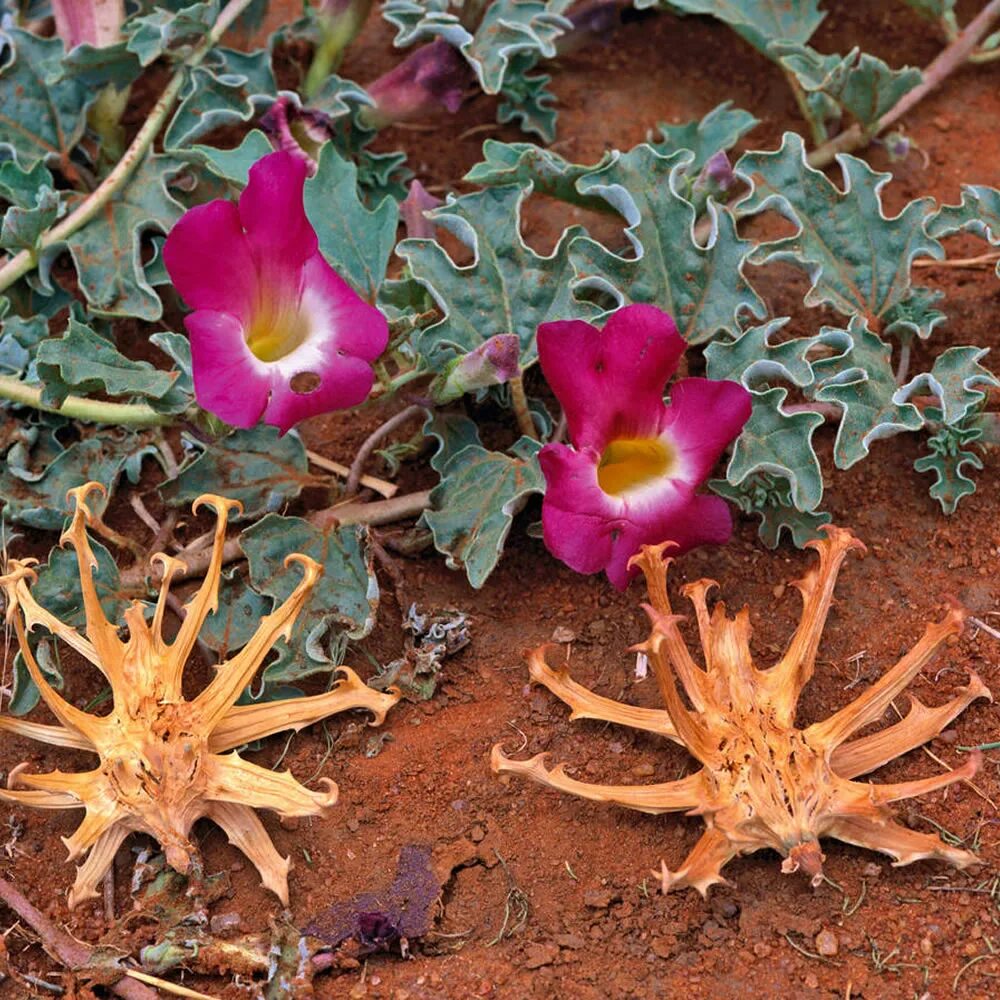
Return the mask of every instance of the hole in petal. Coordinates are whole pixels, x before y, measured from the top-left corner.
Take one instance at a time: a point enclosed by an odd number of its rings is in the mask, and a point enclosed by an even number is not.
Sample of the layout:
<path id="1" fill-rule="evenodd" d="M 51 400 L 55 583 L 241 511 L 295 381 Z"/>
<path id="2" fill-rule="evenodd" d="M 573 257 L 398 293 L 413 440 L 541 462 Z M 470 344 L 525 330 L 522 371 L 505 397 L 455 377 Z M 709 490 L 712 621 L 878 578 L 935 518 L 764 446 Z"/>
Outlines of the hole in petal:
<path id="1" fill-rule="evenodd" d="M 606 493 L 616 496 L 670 474 L 675 462 L 674 450 L 660 438 L 626 438 L 611 441 L 603 451 L 597 472 L 599 486 Z"/>
<path id="2" fill-rule="evenodd" d="M 320 376 L 312 372 L 299 372 L 291 378 L 290 385 L 293 391 L 298 394 L 306 395 L 314 391 L 319 387 L 321 380 Z"/>

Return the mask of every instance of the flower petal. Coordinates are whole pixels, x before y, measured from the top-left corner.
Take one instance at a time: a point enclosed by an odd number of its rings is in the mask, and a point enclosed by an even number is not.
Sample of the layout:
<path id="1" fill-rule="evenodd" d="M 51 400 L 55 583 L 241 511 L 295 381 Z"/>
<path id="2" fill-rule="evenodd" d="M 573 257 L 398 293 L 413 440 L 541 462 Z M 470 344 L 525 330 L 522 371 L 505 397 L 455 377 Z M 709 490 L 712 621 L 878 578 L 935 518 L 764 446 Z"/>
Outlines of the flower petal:
<path id="1" fill-rule="evenodd" d="M 703 544 L 721 544 L 728 541 L 733 527 L 728 506 L 720 497 L 695 495 L 686 482 L 665 477 L 626 497 L 612 497 L 600 489 L 597 480 L 597 459 L 594 451 L 577 452 L 563 445 L 547 445 L 538 456 L 547 485 L 542 512 L 543 536 L 549 551 L 579 573 L 588 574 L 605 570 L 613 586 L 623 590 L 639 569 L 629 567 L 629 560 L 642 546 L 671 540 L 678 544 L 678 554 Z"/>
<path id="2" fill-rule="evenodd" d="M 308 168 L 302 160 L 288 152 L 278 151 L 263 157 L 250 169 L 248 183 L 239 199 L 239 215 L 251 248 L 264 295 L 297 295 L 301 279 L 300 271 L 305 262 L 317 252 L 318 242 L 316 234 L 305 213 L 303 195 Z"/>
<path id="3" fill-rule="evenodd" d="M 600 330 L 582 321 L 564 321 L 541 324 L 538 330 L 538 349 L 543 372 L 565 411 L 571 440 L 577 448 L 593 447 L 600 452 L 612 438 L 656 436 L 664 418 L 663 390 L 686 346 L 670 316 L 654 306 L 639 304 L 617 310 Z"/>
<path id="4" fill-rule="evenodd" d="M 170 231 L 163 249 L 164 263 L 178 292 L 191 308 L 228 312 L 246 321 L 256 298 L 257 278 L 255 264 L 240 221 L 239 211 L 233 203 L 220 199 L 196 207 L 186 212 Z"/>
<path id="5" fill-rule="evenodd" d="M 706 479 L 726 445 L 738 435 L 749 418 L 751 410 L 751 395 L 743 386 L 734 381 L 718 381 L 701 378 L 684 378 L 674 384 L 664 420 L 664 427 L 671 441 L 677 449 L 685 480 L 694 488 Z"/>
<path id="6" fill-rule="evenodd" d="M 251 428 L 259 419 L 267 404 L 271 379 L 265 365 L 253 356 L 246 344 L 243 326 L 237 319 L 226 313 L 201 310 L 186 317 L 185 323 L 190 336 L 195 393 L 199 405 L 235 427 Z"/>

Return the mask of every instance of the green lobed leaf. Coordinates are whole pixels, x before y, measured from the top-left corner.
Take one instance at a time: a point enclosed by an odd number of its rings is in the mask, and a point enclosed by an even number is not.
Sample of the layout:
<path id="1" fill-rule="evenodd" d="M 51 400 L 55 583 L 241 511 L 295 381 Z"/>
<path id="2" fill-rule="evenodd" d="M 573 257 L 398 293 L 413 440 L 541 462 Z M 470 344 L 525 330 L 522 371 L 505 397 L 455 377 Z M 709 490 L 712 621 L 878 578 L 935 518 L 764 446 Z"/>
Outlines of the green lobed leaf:
<path id="1" fill-rule="evenodd" d="M 499 560 L 514 517 L 523 507 L 531 495 L 544 492 L 545 484 L 537 459 L 541 444 L 523 436 L 512 448 L 513 455 L 488 450 L 477 445 L 469 445 L 455 454 L 441 470 L 441 483 L 431 492 L 431 507 L 422 517 L 430 529 L 436 549 L 447 556 L 447 565 L 453 569 L 464 569 L 471 585 L 477 589 L 481 588 Z"/>
<path id="2" fill-rule="evenodd" d="M 897 390 L 893 401 L 900 403 L 910 400 L 913 396 L 925 393 L 932 394 L 938 398 L 944 423 L 950 426 L 957 426 L 971 413 L 979 409 L 986 398 L 986 393 L 977 387 L 1000 388 L 1000 380 L 979 362 L 990 350 L 971 346 L 958 346 L 950 348 L 937 357 L 930 372 L 921 373 Z"/>
<path id="3" fill-rule="evenodd" d="M 441 321 L 421 331 L 415 342 L 419 353 L 434 371 L 441 371 L 452 358 L 468 353 L 498 333 L 516 333 L 521 341 L 521 366 L 526 369 L 537 360 L 536 334 L 538 325 L 544 321 L 594 317 L 599 311 L 594 305 L 576 300 L 571 293 L 571 268 L 568 250 L 573 240 L 585 231 L 579 226 L 568 227 L 550 256 L 540 256 L 523 242 L 520 229 L 522 204 L 530 191 L 510 184 L 459 197 L 450 196 L 446 204 L 426 214 L 428 218 L 449 231 L 474 252 L 474 263 L 458 267 L 439 243 L 430 239 L 404 239 L 397 247 L 397 254 L 408 264 L 414 279 L 426 287 L 445 316 Z"/>
<path id="4" fill-rule="evenodd" d="M 143 67 L 149 66 L 166 51 L 183 41 L 194 41 L 203 36 L 217 19 L 220 7 L 220 0 L 206 0 L 198 3 L 188 3 L 181 5 L 164 3 L 156 6 L 147 14 L 129 18 L 123 28 L 128 51 L 134 53 Z"/>
<path id="5" fill-rule="evenodd" d="M 27 319 L 14 315 L 4 318 L 0 332 L 0 370 L 3 374 L 21 376 L 25 374 L 31 363 L 38 345 L 48 334 L 48 320 L 43 316 L 35 315 Z"/>
<path id="6" fill-rule="evenodd" d="M 802 388 L 813 382 L 813 371 L 807 355 L 820 338 L 814 337 L 798 338 L 771 345 L 770 341 L 772 336 L 783 328 L 790 320 L 781 316 L 761 325 L 749 328 L 734 340 L 727 342 L 716 340 L 707 346 L 704 353 L 707 364 L 706 377 L 715 380 L 729 380 L 739 382 L 749 389 L 758 381 L 769 382 L 774 379 L 782 379 Z"/>
<path id="7" fill-rule="evenodd" d="M 556 135 L 556 123 L 558 114 L 554 107 L 556 96 L 548 88 L 552 76 L 544 73 L 529 73 L 537 66 L 537 60 L 530 54 L 520 53 L 508 65 L 500 93 L 501 100 L 497 110 L 497 120 L 499 124 L 517 123 L 523 132 L 535 134 L 545 142 L 552 142 Z"/>
<path id="8" fill-rule="evenodd" d="M 802 548 L 807 542 L 821 537 L 820 526 L 831 522 L 831 515 L 825 512 L 799 511 L 792 502 L 790 485 L 786 477 L 757 473 L 745 480 L 737 487 L 725 480 L 712 480 L 707 484 L 714 492 L 738 506 L 745 513 L 760 517 L 758 536 L 768 548 L 774 549 L 780 544 L 782 532 L 787 530 L 795 547 Z"/>
<path id="9" fill-rule="evenodd" d="M 607 211 L 608 205 L 603 198 L 582 196 L 577 189 L 577 181 L 585 175 L 598 170 L 610 161 L 611 153 L 606 154 L 597 164 L 589 165 L 572 164 L 554 152 L 531 143 L 508 143 L 487 139 L 483 146 L 484 161 L 472 167 L 463 179 L 468 182 L 487 187 L 516 184 L 523 188 L 567 202 L 582 205 L 597 211 Z"/>
<path id="10" fill-rule="evenodd" d="M 69 489 L 91 481 L 103 483 L 109 495 L 131 455 L 142 446 L 136 435 L 126 435 L 120 439 L 106 435 L 100 438 L 87 438 L 74 443 L 60 453 L 38 474 L 14 467 L 8 460 L 0 468 L 0 496 L 3 502 L 3 516 L 9 521 L 48 531 L 57 531 L 62 527 L 66 508 L 66 496 Z M 107 504 L 107 499 L 95 495 L 90 502 L 95 513 L 102 514 Z"/>
<path id="11" fill-rule="evenodd" d="M 962 201 L 957 205 L 946 205 L 930 217 L 927 223 L 927 231 L 933 237 L 940 237 L 967 230 L 988 241 L 991 246 L 1000 246 L 1000 193 L 997 189 L 979 185 L 962 185 Z M 996 273 L 1000 278 L 1000 261 L 997 261 Z"/>
<path id="12" fill-rule="evenodd" d="M 743 267 L 754 244 L 738 237 L 735 221 L 729 210 L 708 204 L 712 230 L 703 248 L 693 238 L 696 209 L 679 191 L 694 154 L 687 150 L 663 157 L 646 143 L 626 153 L 613 153 L 608 164 L 581 177 L 576 184 L 580 193 L 601 197 L 627 221 L 626 235 L 635 254 L 627 258 L 586 237 L 574 240 L 569 250 L 576 274 L 575 289 L 594 289 L 612 295 L 620 305 L 639 302 L 654 303 L 671 314 L 685 339 L 692 344 L 707 342 L 722 330 L 737 336 L 741 314 L 764 315 L 764 304 L 743 275 Z"/>
<path id="13" fill-rule="evenodd" d="M 171 389 L 175 377 L 145 361 L 134 361 L 121 354 L 114 344 L 71 316 L 65 334 L 60 338 L 52 338 L 42 341 L 37 348 L 37 373 L 44 385 L 42 399 L 47 405 L 60 406 L 70 393 L 82 395 L 101 392 L 113 397 L 126 396 L 160 399 Z"/>
<path id="14" fill-rule="evenodd" d="M 301 568 L 294 564 L 284 566 L 286 555 L 297 552 L 310 556 L 324 567 L 323 575 L 298 620 L 290 644 L 279 643 L 279 660 L 264 671 L 265 682 L 272 684 L 305 677 L 318 672 L 328 672 L 339 664 L 339 656 L 331 656 L 329 650 L 338 644 L 339 634 L 354 639 L 365 638 L 373 629 L 379 603 L 379 589 L 368 544 L 368 531 L 362 526 L 350 526 L 324 531 L 299 518 L 280 516 L 272 512 L 249 528 L 240 536 L 240 545 L 248 559 L 253 589 L 278 603 L 286 599 L 301 578 Z"/>
<path id="15" fill-rule="evenodd" d="M 198 139 L 217 128 L 245 123 L 273 102 L 277 89 L 272 70 L 270 52 L 262 49 L 252 53 L 245 53 L 230 49 L 216 48 L 200 66 L 192 70 L 181 101 L 163 139 L 164 150 L 173 150 L 190 146 Z"/>
<path id="16" fill-rule="evenodd" d="M 817 386 L 811 393 L 816 401 L 836 403 L 843 411 L 834 447 L 835 464 L 840 468 L 848 469 L 866 456 L 873 441 L 922 428 L 924 421 L 920 412 L 913 404 L 897 398 L 897 385 L 891 364 L 891 348 L 870 331 L 864 319 L 856 315 L 845 331 L 822 327 L 819 340 L 839 353 L 812 363 Z"/>
<path id="17" fill-rule="evenodd" d="M 702 119 L 677 125 L 661 123 L 656 126 L 662 138 L 649 144 L 658 154 L 666 156 L 686 148 L 695 154 L 687 169 L 689 176 L 695 177 L 714 154 L 731 149 L 741 138 L 759 124 L 759 120 L 746 111 L 732 107 L 733 101 L 725 101 L 707 113 Z"/>
<path id="18" fill-rule="evenodd" d="M 882 210 L 881 192 L 891 175 L 873 171 L 864 161 L 841 153 L 837 158 L 846 184 L 842 192 L 819 171 L 807 165 L 802 137 L 788 132 L 777 152 L 747 152 L 735 167 L 753 190 L 734 207 L 738 217 L 748 217 L 772 208 L 799 228 L 796 235 L 759 245 L 751 259 L 756 265 L 785 260 L 806 272 L 812 281 L 804 302 L 809 306 L 829 304 L 849 317 L 859 313 L 875 325 L 909 295 L 911 287 L 911 263 L 918 255 L 941 259 L 945 252 L 938 241 L 926 235 L 924 227 L 933 199 L 915 199 L 896 217 L 887 217 Z"/>
<path id="19" fill-rule="evenodd" d="M 37 192 L 35 204 L 30 207 L 11 206 L 4 212 L 0 234 L 0 246 L 15 252 L 22 250 L 34 251 L 42 234 L 62 215 L 65 208 L 57 191 L 44 186 Z"/>
<path id="20" fill-rule="evenodd" d="M 962 498 L 975 492 L 977 483 L 966 473 L 966 469 L 983 470 L 983 462 L 975 452 L 968 450 L 968 446 L 983 436 L 982 428 L 950 426 L 945 425 L 926 441 L 930 452 L 914 461 L 914 469 L 919 473 L 932 472 L 936 478 L 930 489 L 930 496 L 939 502 L 944 513 L 948 515 L 953 514 Z"/>
<path id="21" fill-rule="evenodd" d="M 63 71 L 66 78 L 75 80 L 89 88 L 99 89 L 111 84 L 117 91 L 121 91 L 137 79 L 143 70 L 143 64 L 124 40 L 113 44 L 99 47 L 86 43 L 75 46 L 63 59 Z"/>
<path id="22" fill-rule="evenodd" d="M 126 186 L 102 213 L 67 239 L 67 245 L 78 273 L 80 288 L 94 314 L 113 317 L 132 316 L 151 321 L 158 319 L 162 312 L 162 303 L 147 279 L 142 263 L 141 236 L 151 230 L 166 233 L 181 214 L 182 208 L 167 191 L 167 183 L 178 171 L 180 164 L 169 156 L 149 155 L 140 165 Z"/>
<path id="23" fill-rule="evenodd" d="M 75 177 L 75 170 L 70 161 L 70 154 L 84 134 L 87 109 L 98 94 L 80 82 L 62 77 L 63 42 L 58 38 L 44 39 L 17 28 L 10 28 L 0 34 L 0 40 L 8 40 L 14 54 L 0 71 L 0 150 L 10 153 L 23 170 L 30 170 L 42 162 L 58 167 L 69 177 Z"/>
<path id="24" fill-rule="evenodd" d="M 431 467 L 440 474 L 449 463 L 454 456 L 470 445 L 482 447 L 477 425 L 469 418 L 459 413 L 436 409 L 431 412 L 422 429 L 425 436 L 436 438 L 437 448 L 430 460 Z"/>
<path id="25" fill-rule="evenodd" d="M 258 593 L 252 588 L 243 573 L 235 569 L 222 572 L 217 610 L 207 617 L 198 637 L 218 654 L 220 662 L 247 643 L 259 627 L 261 618 L 272 610 L 273 600 Z"/>
<path id="26" fill-rule="evenodd" d="M 785 412 L 782 407 L 788 393 L 785 387 L 776 387 L 763 391 L 751 390 L 752 410 L 750 418 L 737 439 L 726 473 L 728 482 L 736 488 L 755 475 L 761 473 L 785 479 L 788 483 L 792 502 L 799 511 L 814 511 L 822 498 L 823 488 L 821 468 L 812 443 L 813 434 L 824 422 L 823 415 L 813 412 Z"/>
<path id="27" fill-rule="evenodd" d="M 54 189 L 54 181 L 51 173 L 41 160 L 37 161 L 30 170 L 24 170 L 13 160 L 0 161 L 0 198 L 18 207 L 29 208 L 36 206 L 39 194 L 45 189 Z"/>
<path id="28" fill-rule="evenodd" d="M 570 6 L 571 0 L 495 0 L 486 7 L 474 33 L 463 25 L 458 15 L 449 12 L 449 3 L 439 0 L 389 0 L 383 6 L 383 16 L 399 28 L 394 45 L 401 47 L 423 39 L 441 37 L 460 50 L 476 73 L 482 89 L 489 94 L 500 93 L 511 62 L 518 54 L 529 53 L 539 57 L 555 58 L 555 40 L 573 26 L 562 14 Z"/>
<path id="29" fill-rule="evenodd" d="M 803 90 L 810 94 L 821 94 L 840 109 L 845 110 L 866 130 L 871 128 L 907 93 L 923 81 L 921 70 L 911 67 L 894 70 L 881 60 L 855 47 L 845 56 L 820 54 L 808 46 L 786 41 L 775 41 L 770 48 L 772 56 L 776 56 L 781 65 L 795 76 Z"/>
<path id="30" fill-rule="evenodd" d="M 305 446 L 295 433 L 282 436 L 276 428 L 262 424 L 247 430 L 235 430 L 205 447 L 201 454 L 175 477 L 162 485 L 159 490 L 165 501 L 174 506 L 186 506 L 203 493 L 219 493 L 243 503 L 243 515 L 233 515 L 233 521 L 254 519 L 266 513 L 280 510 L 297 498 L 303 489 L 316 481 L 309 473 Z"/>
<path id="31" fill-rule="evenodd" d="M 385 278 L 388 260 L 394 246 L 398 221 L 398 205 L 387 196 L 372 212 L 361 203 L 357 189 L 357 169 L 351 161 L 343 158 L 330 143 L 322 148 L 316 174 L 305 183 L 304 198 L 305 212 L 318 233 L 320 249 L 331 265 L 366 300 L 373 303 Z"/>
<path id="32" fill-rule="evenodd" d="M 807 42 L 826 15 L 819 10 L 819 0 L 641 0 L 635 4 L 640 8 L 653 6 L 662 2 L 675 11 L 690 14 L 711 15 L 726 23 L 758 50 L 767 55 L 770 42 L 782 39 L 803 43 Z"/>
<path id="33" fill-rule="evenodd" d="M 938 290 L 920 286 L 913 286 L 904 298 L 885 313 L 883 335 L 887 337 L 892 336 L 905 340 L 916 336 L 922 339 L 927 339 L 938 325 L 947 319 L 946 314 L 934 308 L 935 304 L 944 298 L 944 293 Z"/>

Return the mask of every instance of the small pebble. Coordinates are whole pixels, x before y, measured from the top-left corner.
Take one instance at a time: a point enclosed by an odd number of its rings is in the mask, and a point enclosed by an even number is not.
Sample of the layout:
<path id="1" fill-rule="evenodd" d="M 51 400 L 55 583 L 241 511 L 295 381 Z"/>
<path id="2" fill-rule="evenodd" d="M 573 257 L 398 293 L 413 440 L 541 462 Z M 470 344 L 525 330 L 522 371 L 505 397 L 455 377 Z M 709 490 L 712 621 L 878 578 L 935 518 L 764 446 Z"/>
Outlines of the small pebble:
<path id="1" fill-rule="evenodd" d="M 830 929 L 824 929 L 815 937 L 815 945 L 817 953 L 825 957 L 831 957 L 836 955 L 839 950 L 839 942 L 836 935 Z"/>
<path id="2" fill-rule="evenodd" d="M 236 932 L 240 929 L 241 923 L 241 918 L 239 914 L 235 912 L 213 915 L 210 920 L 210 927 L 211 931 L 214 935 L 225 936 Z"/>

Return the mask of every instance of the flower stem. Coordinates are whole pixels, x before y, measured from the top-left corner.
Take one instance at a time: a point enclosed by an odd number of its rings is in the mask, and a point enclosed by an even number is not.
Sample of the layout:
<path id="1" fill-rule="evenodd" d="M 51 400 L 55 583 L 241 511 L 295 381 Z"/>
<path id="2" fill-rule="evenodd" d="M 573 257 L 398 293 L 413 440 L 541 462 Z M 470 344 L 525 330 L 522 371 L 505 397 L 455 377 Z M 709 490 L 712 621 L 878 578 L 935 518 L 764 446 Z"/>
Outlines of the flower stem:
<path id="1" fill-rule="evenodd" d="M 529 407 L 523 384 L 523 380 L 521 374 L 509 379 L 512 403 L 518 425 L 522 435 L 537 440 L 538 436 Z"/>
<path id="2" fill-rule="evenodd" d="M 143 404 L 127 404 L 99 401 L 71 395 L 58 407 L 42 403 L 42 388 L 30 385 L 12 376 L 0 376 L 0 398 L 45 412 L 59 414 L 76 420 L 135 428 L 161 426 L 173 422 L 170 415 L 160 413 Z"/>
<path id="3" fill-rule="evenodd" d="M 187 78 L 187 71 L 201 63 L 225 32 L 250 4 L 253 0 L 230 0 L 209 32 L 174 74 L 139 131 L 117 165 L 93 192 L 85 198 L 75 210 L 41 236 L 35 250 L 23 250 L 8 260 L 0 269 L 0 293 L 36 267 L 41 254 L 62 242 L 93 220 L 125 184 L 139 164 L 160 131 L 178 98 Z"/>
<path id="4" fill-rule="evenodd" d="M 866 145 L 870 140 L 896 123 L 946 78 L 965 63 L 1000 15 L 1000 0 L 991 0 L 980 12 L 924 70 L 922 82 L 907 93 L 868 130 L 856 124 L 833 139 L 814 150 L 808 157 L 809 166 L 821 168 L 832 163 L 838 153 L 851 151 Z"/>

